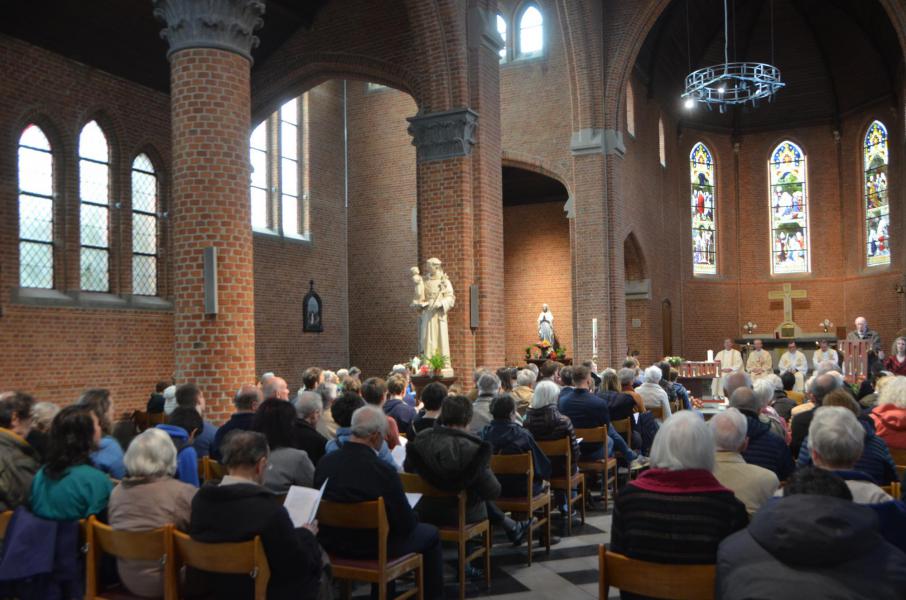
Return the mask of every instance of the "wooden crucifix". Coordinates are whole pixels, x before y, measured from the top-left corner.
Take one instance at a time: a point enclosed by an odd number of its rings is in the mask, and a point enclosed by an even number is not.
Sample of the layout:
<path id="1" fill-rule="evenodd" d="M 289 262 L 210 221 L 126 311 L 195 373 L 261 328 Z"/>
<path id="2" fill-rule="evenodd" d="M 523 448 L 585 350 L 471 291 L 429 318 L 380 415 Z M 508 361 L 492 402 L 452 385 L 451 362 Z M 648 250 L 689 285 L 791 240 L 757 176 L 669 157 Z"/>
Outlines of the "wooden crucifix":
<path id="1" fill-rule="evenodd" d="M 783 322 L 779 328 L 781 331 L 781 337 L 792 337 L 796 335 L 795 330 L 796 326 L 793 318 L 792 303 L 793 299 L 803 299 L 807 297 L 807 290 L 792 290 L 792 285 L 788 283 L 783 285 L 783 290 L 769 292 L 769 300 L 783 300 L 783 305 L 784 315 Z"/>

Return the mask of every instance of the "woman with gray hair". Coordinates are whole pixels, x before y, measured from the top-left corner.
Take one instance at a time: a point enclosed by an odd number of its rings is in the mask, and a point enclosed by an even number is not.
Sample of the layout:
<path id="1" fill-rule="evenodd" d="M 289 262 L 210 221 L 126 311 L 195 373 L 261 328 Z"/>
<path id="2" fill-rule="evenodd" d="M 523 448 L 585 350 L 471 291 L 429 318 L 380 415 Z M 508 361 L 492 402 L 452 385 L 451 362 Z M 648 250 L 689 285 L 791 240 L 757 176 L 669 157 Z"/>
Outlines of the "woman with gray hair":
<path id="1" fill-rule="evenodd" d="M 791 433 L 786 421 L 777 412 L 772 406 L 775 390 L 774 382 L 770 378 L 777 375 L 772 375 L 758 379 L 754 382 L 753 387 L 755 397 L 761 408 L 759 412 L 770 420 L 771 430 L 788 444 L 791 442 Z"/>
<path id="2" fill-rule="evenodd" d="M 615 501 L 610 549 L 632 558 L 662 563 L 691 564 L 714 564 L 719 543 L 727 536 L 745 527 L 748 521 L 745 505 L 736 498 L 733 492 L 720 484 L 712 473 L 715 463 L 715 443 L 711 432 L 701 416 L 692 411 L 682 411 L 665 420 L 655 439 L 650 456 L 652 467 L 622 489 Z"/>
<path id="3" fill-rule="evenodd" d="M 108 507 L 109 523 L 114 529 L 129 531 L 145 531 L 155 529 L 171 523 L 178 529 L 186 531 L 189 525 L 192 501 L 196 491 L 195 487 L 177 480 L 172 476 L 176 473 L 177 451 L 168 433 L 153 427 L 138 435 L 129 446 L 124 458 L 127 475 L 111 493 Z M 118 566 L 120 579 L 132 594 L 144 597 L 160 597 L 163 593 L 162 565 L 158 561 L 120 560 Z"/>

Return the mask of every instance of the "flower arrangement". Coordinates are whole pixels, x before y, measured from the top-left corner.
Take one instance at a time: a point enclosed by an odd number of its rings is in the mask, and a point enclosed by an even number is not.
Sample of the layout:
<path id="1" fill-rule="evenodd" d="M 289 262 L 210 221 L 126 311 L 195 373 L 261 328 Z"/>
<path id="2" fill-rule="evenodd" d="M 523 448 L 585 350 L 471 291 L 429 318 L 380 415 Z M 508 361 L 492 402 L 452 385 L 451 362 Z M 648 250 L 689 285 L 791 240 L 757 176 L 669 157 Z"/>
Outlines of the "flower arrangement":
<path id="1" fill-rule="evenodd" d="M 441 354 L 440 352 L 436 352 L 433 356 L 429 356 L 413 357 L 409 364 L 411 370 L 419 375 L 426 376 L 434 374 L 439 374 L 449 363 L 449 357 Z"/>
<path id="2" fill-rule="evenodd" d="M 682 356 L 666 356 L 664 359 L 670 366 L 675 367 L 679 367 L 685 360 Z"/>

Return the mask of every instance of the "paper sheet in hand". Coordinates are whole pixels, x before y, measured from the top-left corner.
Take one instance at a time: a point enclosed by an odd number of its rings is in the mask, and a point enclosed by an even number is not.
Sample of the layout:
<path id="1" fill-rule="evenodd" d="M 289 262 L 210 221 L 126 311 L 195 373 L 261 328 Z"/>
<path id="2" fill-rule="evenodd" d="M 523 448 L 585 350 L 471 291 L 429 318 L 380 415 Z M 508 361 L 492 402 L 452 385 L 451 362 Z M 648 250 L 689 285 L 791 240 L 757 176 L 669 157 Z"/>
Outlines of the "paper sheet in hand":
<path id="1" fill-rule="evenodd" d="M 411 508 L 414 508 L 418 503 L 422 497 L 422 493 L 407 493 L 405 494 Z"/>
<path id="2" fill-rule="evenodd" d="M 406 438 L 400 437 L 400 444 L 393 448 L 391 455 L 394 460 L 399 467 L 402 468 L 405 460 L 406 454 L 406 446 L 407 442 Z"/>
<path id="3" fill-rule="evenodd" d="M 284 506 L 289 514 L 295 528 L 299 528 L 315 520 L 320 502 L 327 484 L 326 479 L 319 490 L 298 486 L 291 486 L 284 501 Z"/>

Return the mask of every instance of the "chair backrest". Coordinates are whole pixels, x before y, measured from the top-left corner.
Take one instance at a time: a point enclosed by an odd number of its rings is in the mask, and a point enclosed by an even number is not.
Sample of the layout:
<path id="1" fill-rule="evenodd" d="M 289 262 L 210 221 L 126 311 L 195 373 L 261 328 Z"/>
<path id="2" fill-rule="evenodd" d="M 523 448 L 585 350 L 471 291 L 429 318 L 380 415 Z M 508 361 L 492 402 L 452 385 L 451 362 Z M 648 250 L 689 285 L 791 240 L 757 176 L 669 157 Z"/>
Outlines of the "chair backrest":
<path id="1" fill-rule="evenodd" d="M 378 557 L 379 567 L 382 571 L 387 562 L 387 541 L 389 529 L 383 498 L 379 496 L 376 500 L 356 503 L 343 503 L 321 500 L 318 510 L 317 517 L 319 527 L 329 527 L 347 529 L 376 530 L 378 543 Z"/>
<path id="2" fill-rule="evenodd" d="M 892 482 L 891 484 L 884 486 L 880 486 L 882 490 L 894 498 L 894 500 L 901 500 L 901 486 L 900 482 Z"/>
<path id="3" fill-rule="evenodd" d="M 0 541 L 5 537 L 5 532 L 12 517 L 14 511 L 5 511 L 0 513 Z"/>
<path id="4" fill-rule="evenodd" d="M 465 527 L 465 518 L 467 498 L 467 494 L 465 490 L 457 492 L 452 492 L 440 490 L 430 484 L 417 474 L 411 473 L 400 473 L 400 478 L 405 492 L 410 493 L 418 493 L 425 497 L 450 498 L 456 498 L 457 501 L 458 523 L 461 530 Z"/>
<path id="5" fill-rule="evenodd" d="M 602 599 L 608 598 L 608 589 L 611 585 L 622 591 L 669 600 L 710 600 L 714 598 L 715 576 L 716 570 L 714 565 L 662 564 L 633 559 L 607 551 L 605 545 L 599 545 L 599 594 Z"/>
<path id="6" fill-rule="evenodd" d="M 259 535 L 250 541 L 230 543 L 204 543 L 193 540 L 188 535 L 178 531 L 173 531 L 173 547 L 174 553 L 173 568 L 177 574 L 183 565 L 204 571 L 223 574 L 236 574 L 247 575 L 253 578 L 255 586 L 255 600 L 266 600 L 268 582 L 270 578 L 270 570 Z"/>
<path id="7" fill-rule="evenodd" d="M 579 428 L 574 431 L 577 438 L 582 438 L 583 443 L 599 443 L 603 444 L 605 454 L 605 458 L 607 458 L 607 441 L 609 436 L 608 431 L 608 427 L 604 426 L 598 426 L 600 427 L 588 428 Z"/>
<path id="8" fill-rule="evenodd" d="M 154 427 L 157 425 L 166 423 L 166 413 L 162 412 L 157 413 L 148 413 L 148 423 L 150 427 Z"/>
<path id="9" fill-rule="evenodd" d="M 616 431 L 621 434 L 628 438 L 632 432 L 632 417 L 628 417 L 618 420 L 613 420 L 611 423 L 615 430 Z"/>
<path id="10" fill-rule="evenodd" d="M 652 414 L 655 418 L 662 421 L 664 417 L 664 413 L 663 406 L 655 406 L 653 407 L 646 407 L 646 410 Z"/>
<path id="11" fill-rule="evenodd" d="M 144 411 L 139 410 L 135 410 L 131 415 L 131 420 L 135 427 L 138 432 L 142 432 L 149 428 L 149 415 Z"/>
<path id="12" fill-rule="evenodd" d="M 203 476 L 202 478 L 205 482 L 222 479 L 224 475 L 224 468 L 220 463 L 206 456 L 202 459 L 203 469 Z"/>
<path id="13" fill-rule="evenodd" d="M 899 467 L 906 467 L 906 448 L 893 448 L 889 448 L 890 452 L 895 464 Z"/>
<path id="14" fill-rule="evenodd" d="M 490 464 L 492 472 L 496 475 L 508 475 L 525 476 L 527 481 L 527 499 L 533 498 L 533 479 L 534 471 L 531 452 L 523 454 L 500 454 L 492 455 Z"/>
<path id="15" fill-rule="evenodd" d="M 172 534 L 173 526 L 169 524 L 153 530 L 140 532 L 115 530 L 109 526 L 98 521 L 95 516 L 90 516 L 87 522 L 86 533 L 87 550 L 86 571 L 86 597 L 93 598 L 98 594 L 99 578 L 98 578 L 102 555 L 107 554 L 123 559 L 157 561 L 164 567 L 163 582 L 164 596 L 165 600 L 175 599 L 177 582 L 172 571 L 168 566 L 173 557 L 173 539 Z"/>
<path id="16" fill-rule="evenodd" d="M 555 440 L 536 440 L 537 444 L 544 454 L 550 458 L 559 457 L 563 457 L 565 464 L 565 477 L 569 478 L 572 474 L 572 460 L 571 443 L 569 437 L 565 437 Z"/>

